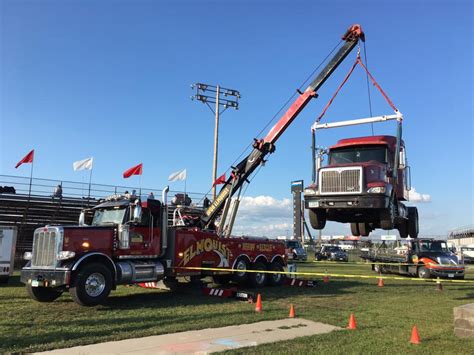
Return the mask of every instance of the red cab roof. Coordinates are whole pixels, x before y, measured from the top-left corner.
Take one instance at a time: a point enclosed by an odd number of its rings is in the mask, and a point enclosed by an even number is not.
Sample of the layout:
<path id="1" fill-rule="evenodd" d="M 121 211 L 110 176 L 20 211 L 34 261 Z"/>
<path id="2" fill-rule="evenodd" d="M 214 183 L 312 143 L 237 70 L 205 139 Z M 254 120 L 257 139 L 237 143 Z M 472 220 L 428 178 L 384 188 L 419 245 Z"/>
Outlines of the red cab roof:
<path id="1" fill-rule="evenodd" d="M 395 151 L 396 147 L 396 137 L 392 136 L 380 135 L 378 136 L 371 136 L 361 137 L 342 139 L 337 142 L 337 144 L 330 147 L 330 150 L 344 147 L 360 145 L 384 145 L 388 146 L 391 151 Z M 402 139 L 401 145 L 404 144 Z"/>

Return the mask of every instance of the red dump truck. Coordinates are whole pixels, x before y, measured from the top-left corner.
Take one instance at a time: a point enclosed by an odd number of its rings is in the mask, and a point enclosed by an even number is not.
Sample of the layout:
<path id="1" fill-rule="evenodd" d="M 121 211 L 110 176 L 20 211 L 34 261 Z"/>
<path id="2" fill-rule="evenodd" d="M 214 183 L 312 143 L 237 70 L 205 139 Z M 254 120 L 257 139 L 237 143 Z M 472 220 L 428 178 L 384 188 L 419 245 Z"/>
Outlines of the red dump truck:
<path id="1" fill-rule="evenodd" d="M 52 302 L 68 289 L 74 301 L 82 305 L 89 306 L 103 302 L 117 285 L 161 281 L 165 283 L 174 283 L 178 277 L 185 276 L 198 279 L 211 275 L 219 284 L 233 280 L 240 283 L 249 282 L 252 286 L 277 285 L 282 282 L 283 273 L 247 273 L 247 269 L 258 270 L 283 271 L 287 259 L 284 242 L 264 238 L 232 237 L 231 232 L 243 186 L 257 167 L 265 162 L 265 158 L 275 150 L 275 143 L 311 99 L 317 97 L 316 92 L 331 74 L 364 36 L 360 26 L 354 25 L 343 36 L 343 44 L 333 57 L 306 89 L 297 98 L 276 124 L 263 139 L 255 140 L 251 153 L 233 168 L 229 177 L 214 200 L 207 206 L 191 206 L 185 197 L 183 204 L 167 205 L 167 188 L 163 191 L 162 201 L 151 199 L 142 202 L 137 196 L 112 196 L 94 208 L 92 221 L 86 224 L 86 212 L 81 213 L 79 226 L 46 226 L 35 231 L 32 251 L 25 254 L 28 263 L 21 271 L 21 281 L 25 284 L 30 297 L 41 302 Z M 205 270 L 216 267 L 221 270 Z M 209 88 L 201 85 L 202 90 Z"/>

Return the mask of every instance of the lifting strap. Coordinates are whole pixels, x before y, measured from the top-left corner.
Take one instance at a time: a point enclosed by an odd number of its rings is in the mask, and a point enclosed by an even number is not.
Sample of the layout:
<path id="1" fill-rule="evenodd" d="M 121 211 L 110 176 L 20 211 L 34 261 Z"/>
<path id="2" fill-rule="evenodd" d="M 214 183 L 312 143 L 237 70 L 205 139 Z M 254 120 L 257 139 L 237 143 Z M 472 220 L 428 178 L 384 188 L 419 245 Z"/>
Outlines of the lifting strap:
<path id="1" fill-rule="evenodd" d="M 331 105 L 339 92 L 348 80 L 352 74 L 356 66 L 359 64 L 366 72 L 373 84 L 379 91 L 393 110 L 394 110 L 397 114 L 398 110 L 388 96 L 370 73 L 367 68 L 363 63 L 360 56 L 360 49 L 357 54 L 356 60 L 352 66 L 342 82 L 339 86 L 334 94 L 328 102 L 323 110 L 316 120 L 316 124 L 320 122 L 323 117 L 328 109 Z"/>

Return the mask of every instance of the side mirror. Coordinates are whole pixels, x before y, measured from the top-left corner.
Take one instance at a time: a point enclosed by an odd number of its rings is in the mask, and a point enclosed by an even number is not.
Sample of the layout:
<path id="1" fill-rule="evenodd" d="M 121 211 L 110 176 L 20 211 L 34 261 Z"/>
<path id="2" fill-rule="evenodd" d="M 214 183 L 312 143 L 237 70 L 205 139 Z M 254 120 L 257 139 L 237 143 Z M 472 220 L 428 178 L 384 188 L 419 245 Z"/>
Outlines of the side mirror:
<path id="1" fill-rule="evenodd" d="M 86 225 L 85 220 L 85 211 L 81 211 L 79 218 L 78 224 L 80 225 L 78 226 L 82 226 Z"/>
<path id="2" fill-rule="evenodd" d="M 399 168 L 402 169 L 406 167 L 406 159 L 405 152 L 404 150 L 400 150 L 399 155 Z"/>
<path id="3" fill-rule="evenodd" d="M 140 203 L 137 203 L 133 210 L 133 222 L 139 223 L 141 221 L 142 209 Z"/>

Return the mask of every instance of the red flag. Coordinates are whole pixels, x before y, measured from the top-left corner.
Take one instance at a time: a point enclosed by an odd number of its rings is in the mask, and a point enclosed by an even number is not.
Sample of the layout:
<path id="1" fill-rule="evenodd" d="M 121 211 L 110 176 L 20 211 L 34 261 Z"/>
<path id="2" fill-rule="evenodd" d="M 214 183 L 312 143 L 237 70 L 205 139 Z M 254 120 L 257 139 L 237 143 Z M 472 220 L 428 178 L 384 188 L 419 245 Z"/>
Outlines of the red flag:
<path id="1" fill-rule="evenodd" d="M 15 168 L 17 168 L 24 163 L 33 163 L 34 155 L 34 149 L 33 149 L 22 159 L 16 164 Z"/>
<path id="2" fill-rule="evenodd" d="M 142 170 L 143 164 L 141 163 L 127 170 L 123 173 L 123 178 L 128 178 L 132 176 L 133 175 L 142 175 Z"/>
<path id="3" fill-rule="evenodd" d="M 226 181 L 225 172 L 224 174 L 217 178 L 214 182 L 212 186 L 213 187 L 220 184 L 224 184 Z"/>

